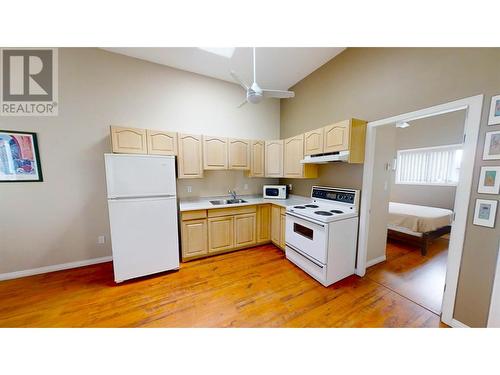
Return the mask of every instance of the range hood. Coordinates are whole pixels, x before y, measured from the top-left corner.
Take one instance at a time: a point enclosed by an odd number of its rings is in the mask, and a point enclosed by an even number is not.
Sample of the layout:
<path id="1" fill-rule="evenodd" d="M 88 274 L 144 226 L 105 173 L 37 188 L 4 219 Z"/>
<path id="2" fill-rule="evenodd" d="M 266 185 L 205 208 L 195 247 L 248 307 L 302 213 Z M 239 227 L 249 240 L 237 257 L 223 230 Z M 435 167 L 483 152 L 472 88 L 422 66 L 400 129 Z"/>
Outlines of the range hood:
<path id="1" fill-rule="evenodd" d="M 349 151 L 339 151 L 341 152 L 336 152 L 324 154 L 319 154 L 306 156 L 301 162 L 303 164 L 324 164 L 332 162 L 347 162 L 349 157 Z"/>

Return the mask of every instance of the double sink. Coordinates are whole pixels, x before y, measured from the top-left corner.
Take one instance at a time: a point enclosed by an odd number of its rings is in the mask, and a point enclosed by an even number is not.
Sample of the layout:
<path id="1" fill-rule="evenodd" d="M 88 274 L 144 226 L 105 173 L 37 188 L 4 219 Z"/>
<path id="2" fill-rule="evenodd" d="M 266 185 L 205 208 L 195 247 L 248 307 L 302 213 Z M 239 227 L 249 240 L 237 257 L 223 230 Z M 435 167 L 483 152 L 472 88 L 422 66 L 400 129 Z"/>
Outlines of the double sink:
<path id="1" fill-rule="evenodd" d="M 214 200 L 208 201 L 213 205 L 224 205 L 237 204 L 246 203 L 248 202 L 242 199 L 223 199 L 221 200 Z"/>

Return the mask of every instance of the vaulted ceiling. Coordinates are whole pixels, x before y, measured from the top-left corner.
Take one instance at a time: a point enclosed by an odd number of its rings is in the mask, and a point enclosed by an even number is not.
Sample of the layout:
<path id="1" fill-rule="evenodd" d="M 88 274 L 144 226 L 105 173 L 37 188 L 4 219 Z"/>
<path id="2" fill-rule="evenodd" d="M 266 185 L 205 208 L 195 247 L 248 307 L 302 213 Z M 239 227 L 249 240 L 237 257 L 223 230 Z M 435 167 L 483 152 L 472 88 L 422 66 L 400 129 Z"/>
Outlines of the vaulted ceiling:
<path id="1" fill-rule="evenodd" d="M 122 47 L 118 48 L 103 48 L 109 51 L 199 74 L 227 81 L 234 82 L 229 72 L 233 70 L 248 83 L 252 83 L 252 48 L 247 47 L 229 48 L 214 48 L 215 53 L 197 47 L 179 47 L 127 48 Z M 288 89 L 341 52 L 346 48 L 339 47 L 263 47 L 256 49 L 256 70 L 257 80 L 262 88 L 277 89 Z"/>

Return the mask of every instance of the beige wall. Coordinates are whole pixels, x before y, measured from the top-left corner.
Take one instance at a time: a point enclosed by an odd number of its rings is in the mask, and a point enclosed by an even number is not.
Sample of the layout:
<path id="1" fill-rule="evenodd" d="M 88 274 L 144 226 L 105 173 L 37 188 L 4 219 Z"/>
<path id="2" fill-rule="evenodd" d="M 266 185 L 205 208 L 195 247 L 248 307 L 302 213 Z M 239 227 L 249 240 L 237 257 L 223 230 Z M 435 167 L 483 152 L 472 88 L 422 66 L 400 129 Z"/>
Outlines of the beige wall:
<path id="1" fill-rule="evenodd" d="M 464 110 L 418 120 L 410 122 L 411 126 L 406 128 L 397 128 L 396 133 L 396 150 L 400 150 L 416 148 L 456 144 L 462 143 L 463 139 L 463 132 L 465 121 L 465 111 Z M 455 199 L 456 187 L 452 186 L 438 186 L 395 184 L 395 173 L 393 175 L 390 198 L 391 201 L 396 202 L 406 203 L 453 209 Z"/>
<path id="2" fill-rule="evenodd" d="M 0 129 L 31 131 L 37 132 L 44 178 L 44 183 L 0 183 L 0 273 L 9 272 L 111 255 L 105 185 L 103 154 L 110 151 L 109 124 L 234 137 L 272 139 L 279 137 L 279 101 L 267 100 L 257 106 L 250 105 L 237 109 L 245 93 L 237 85 L 96 49 L 64 49 L 59 49 L 59 117 L 0 118 Z M 243 185 L 245 180 L 241 172 L 207 173 L 206 187 L 195 180 L 190 181 L 196 194 L 204 195 L 205 187 L 209 193 L 226 194 L 228 188 Z M 247 180 L 249 185 L 249 192 L 256 191 L 265 180 Z M 109 241 L 104 245 L 96 245 L 97 235 L 105 234 Z M 179 187 L 184 188 L 187 183 L 181 182 Z M 178 192 L 184 194 L 185 188 Z"/>
<path id="3" fill-rule="evenodd" d="M 244 171 L 204 171 L 204 179 L 185 179 L 177 181 L 178 195 L 181 198 L 204 197 L 223 195 L 228 195 L 228 189 L 235 190 L 238 195 L 262 194 L 262 188 L 263 184 L 277 184 L 280 180 L 269 178 L 247 178 Z M 191 193 L 188 192 L 188 187 L 191 187 Z"/>
<path id="4" fill-rule="evenodd" d="M 500 75 L 497 70 L 500 59 L 500 49 L 494 48 L 487 49 L 475 48 L 465 49 L 431 48 L 426 49 L 414 48 L 350 48 L 297 84 L 293 89 L 297 95 L 293 99 L 281 100 L 281 138 L 288 137 L 337 121 L 352 117 L 375 120 L 478 94 L 486 94 L 478 145 L 472 190 L 472 199 L 469 203 L 468 223 L 456 302 L 455 317 L 464 323 L 473 326 L 485 326 L 487 317 L 500 235 L 500 224 L 494 230 L 472 225 L 473 209 L 477 188 L 478 176 L 481 165 L 491 165 L 496 163 L 481 161 L 482 150 L 486 131 L 499 130 L 499 126 L 490 127 L 486 125 L 491 95 L 500 94 Z M 329 171 L 316 181 L 295 183 L 296 191 L 307 193 L 312 183 L 319 182 L 330 185 L 361 187 L 362 177 L 362 167 L 333 164 L 322 167 L 321 172 Z"/>

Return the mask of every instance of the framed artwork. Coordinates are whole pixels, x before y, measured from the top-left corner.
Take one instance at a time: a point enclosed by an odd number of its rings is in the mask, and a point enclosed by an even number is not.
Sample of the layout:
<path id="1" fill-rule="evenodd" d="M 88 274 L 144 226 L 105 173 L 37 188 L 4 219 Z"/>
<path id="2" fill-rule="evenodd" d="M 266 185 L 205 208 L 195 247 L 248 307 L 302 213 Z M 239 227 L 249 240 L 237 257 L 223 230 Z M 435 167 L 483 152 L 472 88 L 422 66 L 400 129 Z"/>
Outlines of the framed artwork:
<path id="1" fill-rule="evenodd" d="M 487 132 L 486 135 L 484 148 L 483 153 L 483 160 L 496 160 L 500 159 L 500 131 L 494 131 L 492 132 Z"/>
<path id="2" fill-rule="evenodd" d="M 481 226 L 489 227 L 493 228 L 495 224 L 495 220 L 497 207 L 497 200 L 492 200 L 476 199 L 475 211 L 474 216 L 473 224 Z"/>
<path id="3" fill-rule="evenodd" d="M 43 181 L 36 133 L 0 130 L 0 182 L 32 182 Z"/>
<path id="4" fill-rule="evenodd" d="M 499 194 L 500 190 L 500 166 L 486 166 L 481 168 L 480 176 L 479 180 L 478 193 L 489 194 Z"/>
<path id="5" fill-rule="evenodd" d="M 500 124 L 500 95 L 498 95 L 493 97 L 492 96 L 489 116 L 488 125 L 493 125 Z"/>

